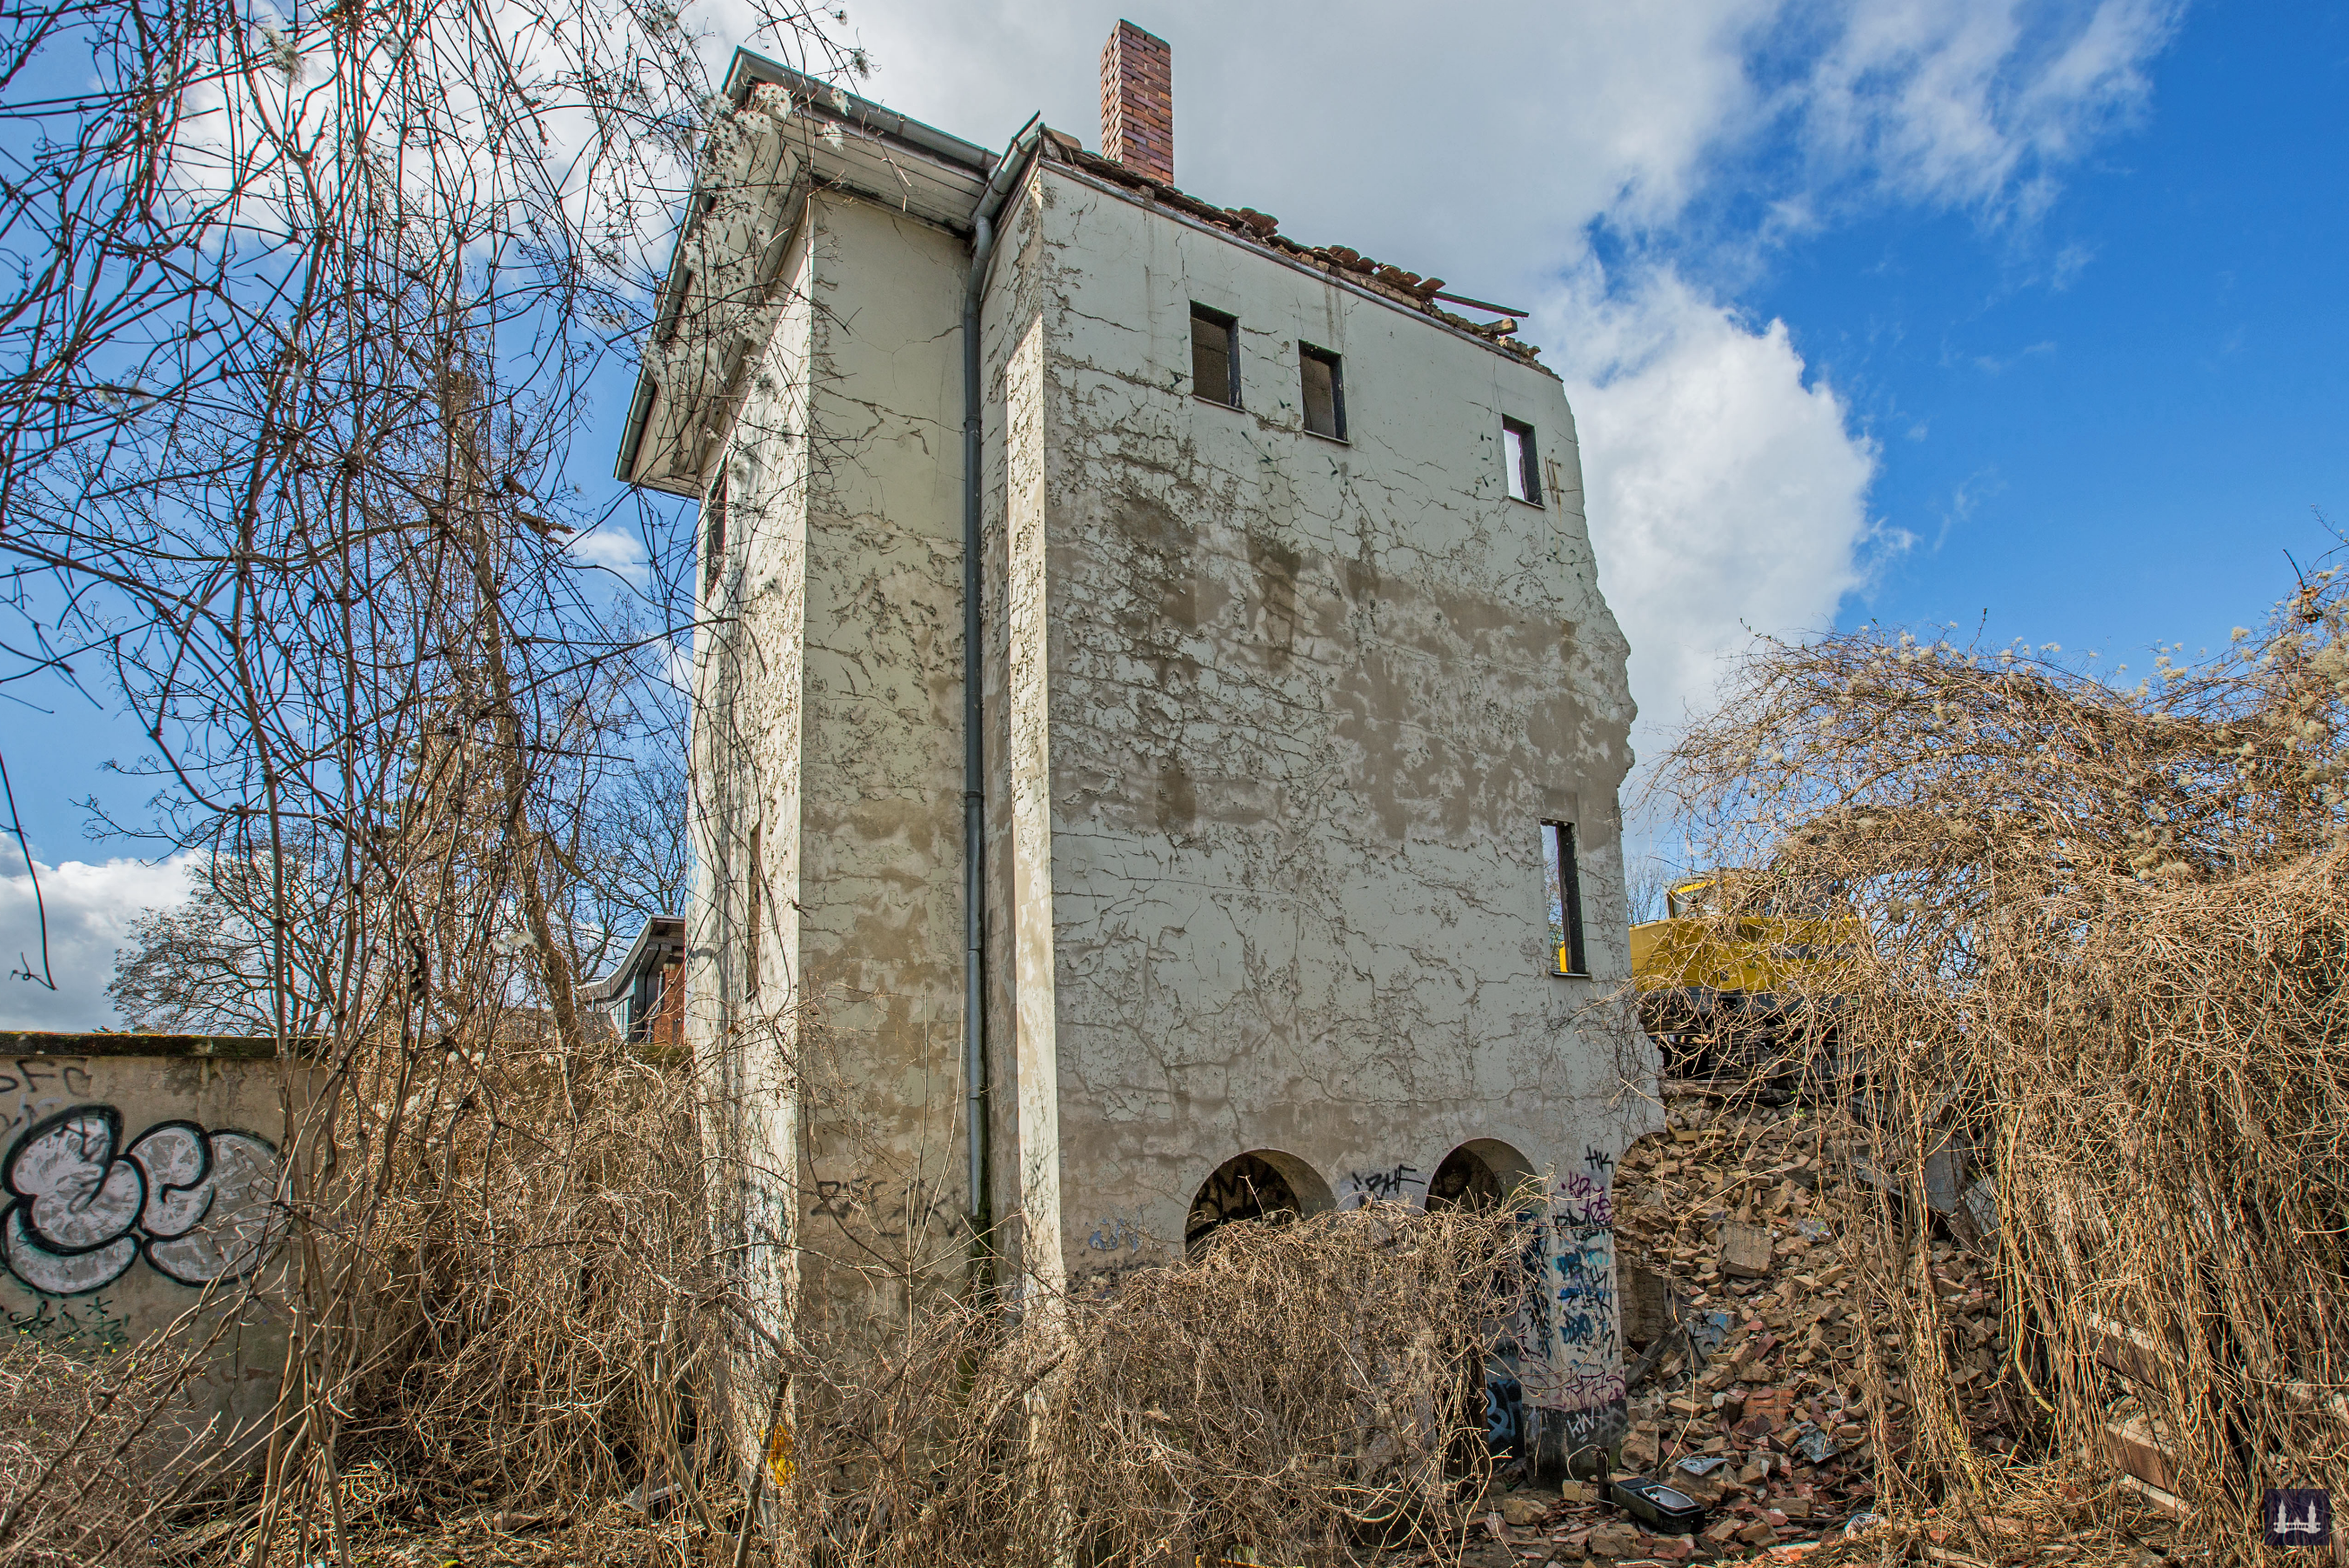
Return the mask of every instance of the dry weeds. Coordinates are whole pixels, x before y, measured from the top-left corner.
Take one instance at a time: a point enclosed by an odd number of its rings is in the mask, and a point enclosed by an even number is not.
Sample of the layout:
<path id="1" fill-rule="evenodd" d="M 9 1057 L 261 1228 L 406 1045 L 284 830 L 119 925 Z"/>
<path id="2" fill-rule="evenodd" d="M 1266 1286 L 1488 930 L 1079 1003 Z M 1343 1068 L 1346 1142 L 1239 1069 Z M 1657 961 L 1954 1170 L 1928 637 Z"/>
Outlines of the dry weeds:
<path id="1" fill-rule="evenodd" d="M 819 1358 L 804 1364 L 796 1470 L 785 1492 L 782 1529 L 800 1547 L 834 1563 L 1184 1563 L 1199 1557 L 1317 1563 L 1381 1542 L 1452 1559 L 1466 1530 L 1465 1506 L 1487 1479 L 1481 1379 L 1487 1319 L 1515 1310 L 1518 1222 L 1504 1212 L 1427 1214 L 1384 1204 L 1281 1224 L 1227 1225 L 1196 1261 L 1133 1272 L 1097 1294 L 1029 1296 L 1016 1315 L 979 1308 L 937 1315 L 895 1354 L 853 1382 Z"/>
<path id="2" fill-rule="evenodd" d="M 1723 923 L 1849 912 L 1865 934 L 1794 988 L 1799 1025 L 1778 1038 L 1826 1086 L 1826 1130 L 1852 1176 L 1861 1284 L 1880 1326 L 1898 1332 L 1897 1357 L 1868 1336 L 1870 1381 L 1914 1409 L 1906 1460 L 1879 1477 L 1893 1506 L 1997 1518 L 2021 1486 L 2078 1490 L 2117 1520 L 2141 1516 L 2137 1495 L 2116 1487 L 2106 1429 L 2142 1418 L 2168 1449 L 2190 1539 L 2232 1560 L 2256 1556 L 2264 1488 L 2349 1485 L 2349 1341 L 2343 1338 L 2343 1218 L 2349 1202 L 2349 1059 L 2342 1049 L 2349 961 L 2349 848 L 2344 850 L 2342 734 L 2349 673 L 2341 579 L 2325 572 L 2220 656 L 2181 665 L 2169 648 L 2134 686 L 2026 650 L 1967 647 L 1866 630 L 1799 646 L 1768 644 L 1744 667 L 1719 714 L 1692 728 L 1668 760 L 1662 785 L 1702 831 L 1707 863 L 1767 868 L 1715 915 Z M 1963 1418 L 1976 1357 L 1930 1266 L 1935 1233 L 1969 1237 L 1993 1260 L 2004 1324 L 1991 1377 L 2037 1419 L 2013 1457 L 1986 1450 Z M 2138 1338 L 2143 1349 L 2116 1357 L 2103 1323 Z M 1820 957 L 1820 927 L 1780 933 Z"/>

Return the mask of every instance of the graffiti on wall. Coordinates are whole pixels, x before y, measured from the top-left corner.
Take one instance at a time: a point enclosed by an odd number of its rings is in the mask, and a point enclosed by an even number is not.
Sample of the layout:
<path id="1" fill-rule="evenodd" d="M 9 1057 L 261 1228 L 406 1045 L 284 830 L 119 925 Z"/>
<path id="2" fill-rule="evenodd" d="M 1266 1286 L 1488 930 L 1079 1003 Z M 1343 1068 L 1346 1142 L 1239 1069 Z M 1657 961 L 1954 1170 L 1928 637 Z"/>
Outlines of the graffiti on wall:
<path id="1" fill-rule="evenodd" d="M 1612 1213 L 1609 1181 L 1615 1161 L 1594 1148 L 1587 1152 L 1582 1170 L 1555 1185 L 1547 1212 L 1529 1217 L 1522 1255 L 1530 1284 L 1517 1336 L 1526 1401 L 1551 1414 L 1566 1435 L 1568 1449 L 1613 1447 L 1627 1430 L 1620 1336 L 1614 1274 Z"/>
<path id="2" fill-rule="evenodd" d="M 1303 1208 L 1287 1178 L 1268 1161 L 1255 1154 L 1243 1154 L 1225 1162 L 1213 1172 L 1195 1194 L 1185 1225 L 1185 1249 L 1195 1249 L 1219 1226 L 1234 1222 L 1299 1214 Z"/>
<path id="3" fill-rule="evenodd" d="M 1413 1202 L 1414 1189 L 1426 1189 L 1428 1181 L 1415 1168 L 1397 1163 L 1389 1169 L 1349 1173 L 1343 1208 L 1362 1208 L 1380 1202 Z"/>
<path id="4" fill-rule="evenodd" d="M 38 1297 L 30 1311 L 5 1313 L 9 1336 L 19 1341 L 29 1341 L 74 1355 L 112 1355 L 130 1346 L 134 1337 L 129 1318 L 117 1309 L 117 1304 L 105 1295 L 71 1302 Z"/>
<path id="5" fill-rule="evenodd" d="M 1090 1234 L 1087 1244 L 1091 1250 L 1108 1252 L 1123 1250 L 1140 1252 L 1144 1243 L 1144 1233 L 1137 1221 L 1113 1215 L 1101 1220 Z"/>
<path id="6" fill-rule="evenodd" d="M 18 1282 L 41 1295 L 76 1297 L 101 1289 L 123 1276 L 142 1256 L 151 1269 L 181 1285 L 198 1286 L 243 1279 L 259 1266 L 273 1248 L 281 1227 L 278 1150 L 257 1135 L 233 1130 L 209 1131 L 192 1120 L 169 1120 L 151 1126 L 125 1146 L 122 1113 L 113 1106 L 82 1104 L 34 1121 L 12 1144 L 0 1166 L 8 1202 L 0 1212 L 0 1258 Z"/>

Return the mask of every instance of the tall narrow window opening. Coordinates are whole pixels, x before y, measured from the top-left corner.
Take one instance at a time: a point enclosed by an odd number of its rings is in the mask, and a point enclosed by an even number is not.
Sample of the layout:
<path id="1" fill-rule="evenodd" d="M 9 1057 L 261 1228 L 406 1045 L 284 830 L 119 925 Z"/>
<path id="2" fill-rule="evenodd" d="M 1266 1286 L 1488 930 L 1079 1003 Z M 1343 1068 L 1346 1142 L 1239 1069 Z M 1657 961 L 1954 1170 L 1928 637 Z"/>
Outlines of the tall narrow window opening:
<path id="1" fill-rule="evenodd" d="M 627 1039 L 632 1043 L 649 1043 L 653 1037 L 653 1025 L 662 1002 L 665 969 L 656 962 L 640 970 L 635 977 L 627 1009 Z"/>
<path id="2" fill-rule="evenodd" d="M 1305 428 L 1310 433 L 1336 439 L 1345 439 L 1345 416 L 1340 357 L 1336 354 L 1299 343 L 1302 398 Z"/>
<path id="3" fill-rule="evenodd" d="M 1241 406 L 1236 318 L 1201 304 L 1192 304 L 1192 356 L 1195 395 L 1207 400 L 1235 407 Z"/>
<path id="4" fill-rule="evenodd" d="M 749 884 L 746 900 L 747 911 L 744 958 L 744 995 L 754 997 L 760 990 L 760 974 L 761 902 L 763 877 L 761 826 L 755 823 L 750 830 L 749 851 Z"/>
<path id="5" fill-rule="evenodd" d="M 722 464 L 720 473 L 703 505 L 703 592 L 706 597 L 714 590 L 723 566 L 727 545 L 728 479 Z"/>
<path id="6" fill-rule="evenodd" d="M 1537 505 L 1542 504 L 1535 435 L 1531 426 L 1512 419 L 1503 421 L 1504 454 L 1506 470 L 1507 493 L 1513 499 Z"/>
<path id="7" fill-rule="evenodd" d="M 1585 977 L 1588 975 L 1579 887 L 1575 827 L 1568 822 L 1543 822 L 1542 836 L 1551 954 L 1555 974 Z"/>

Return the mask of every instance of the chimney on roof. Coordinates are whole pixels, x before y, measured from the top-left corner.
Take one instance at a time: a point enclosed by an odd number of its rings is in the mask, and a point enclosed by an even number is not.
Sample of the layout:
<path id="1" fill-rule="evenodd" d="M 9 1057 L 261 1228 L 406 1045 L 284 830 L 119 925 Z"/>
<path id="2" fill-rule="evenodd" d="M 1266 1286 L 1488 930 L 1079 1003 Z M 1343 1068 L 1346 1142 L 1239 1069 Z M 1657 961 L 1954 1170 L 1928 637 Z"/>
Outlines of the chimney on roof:
<path id="1" fill-rule="evenodd" d="M 1160 183 L 1173 184 L 1171 50 L 1167 43 L 1122 19 L 1108 39 L 1102 55 L 1101 141 L 1103 156 Z"/>

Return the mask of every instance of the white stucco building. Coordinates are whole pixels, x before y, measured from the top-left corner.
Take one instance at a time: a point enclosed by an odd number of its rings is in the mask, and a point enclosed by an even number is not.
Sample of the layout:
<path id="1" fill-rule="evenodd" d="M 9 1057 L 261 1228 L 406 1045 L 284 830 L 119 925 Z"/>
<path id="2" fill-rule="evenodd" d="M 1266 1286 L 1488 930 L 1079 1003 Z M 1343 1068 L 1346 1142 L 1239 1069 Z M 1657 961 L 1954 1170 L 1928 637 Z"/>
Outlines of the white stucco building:
<path id="1" fill-rule="evenodd" d="M 1173 1257 L 1230 1215 L 1386 1199 L 1442 1202 L 1539 1181 L 1537 1309 L 1511 1348 L 1545 1467 L 1619 1433 L 1622 1408 L 1607 1190 L 1614 1159 L 1648 1114 L 1631 1085 L 1653 1068 L 1618 991 L 1629 974 L 1617 793 L 1630 763 L 1624 641 L 1596 585 L 1573 418 L 1559 382 L 1489 314 L 1450 311 L 1436 283 L 1279 236 L 1275 220 L 1175 190 L 1165 46 L 1123 26 L 1104 56 L 1104 158 L 1031 124 L 1000 157 L 742 54 L 710 134 L 620 459 L 624 478 L 701 499 L 703 612 L 695 656 L 696 896 L 687 926 L 688 1026 L 743 1179 L 727 1222 L 742 1286 L 784 1333 L 852 1330 L 875 1292 L 960 1288 L 977 1257 L 1007 1289 L 1075 1287 Z"/>

